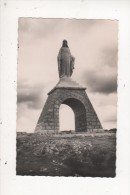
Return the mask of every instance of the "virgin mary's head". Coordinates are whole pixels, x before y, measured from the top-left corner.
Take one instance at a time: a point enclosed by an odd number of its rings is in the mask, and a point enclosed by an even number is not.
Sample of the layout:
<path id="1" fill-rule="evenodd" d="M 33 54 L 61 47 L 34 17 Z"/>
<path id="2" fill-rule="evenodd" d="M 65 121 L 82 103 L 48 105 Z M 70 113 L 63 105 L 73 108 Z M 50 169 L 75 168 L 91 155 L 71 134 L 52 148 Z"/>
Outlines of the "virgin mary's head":
<path id="1" fill-rule="evenodd" d="M 62 48 L 63 47 L 68 47 L 68 45 L 67 40 L 63 40 Z"/>

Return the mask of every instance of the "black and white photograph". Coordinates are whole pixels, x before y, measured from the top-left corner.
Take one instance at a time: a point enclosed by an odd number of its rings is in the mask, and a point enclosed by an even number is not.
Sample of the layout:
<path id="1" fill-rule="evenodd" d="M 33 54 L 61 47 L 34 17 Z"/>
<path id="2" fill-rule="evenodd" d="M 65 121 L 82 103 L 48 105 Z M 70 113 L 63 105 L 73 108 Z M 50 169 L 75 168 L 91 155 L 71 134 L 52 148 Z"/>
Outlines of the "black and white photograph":
<path id="1" fill-rule="evenodd" d="M 116 160 L 117 100 L 117 78 L 118 46 L 118 20 L 60 19 L 51 19 L 19 18 L 18 35 L 18 62 L 17 109 L 17 175 L 24 175 L 62 176 L 93 177 L 115 177 L 116 164 Z"/>
<path id="2" fill-rule="evenodd" d="M 0 7 L 1 18 L 0 25 L 0 94 L 0 188 L 0 195 L 56 195 L 74 195 L 129 195 L 130 189 L 129 185 L 130 177 L 130 122 L 129 118 L 130 114 L 130 57 L 129 53 L 130 49 L 130 0 L 112 0 L 114 1 L 104 0 L 61 0 L 1 0 Z"/>

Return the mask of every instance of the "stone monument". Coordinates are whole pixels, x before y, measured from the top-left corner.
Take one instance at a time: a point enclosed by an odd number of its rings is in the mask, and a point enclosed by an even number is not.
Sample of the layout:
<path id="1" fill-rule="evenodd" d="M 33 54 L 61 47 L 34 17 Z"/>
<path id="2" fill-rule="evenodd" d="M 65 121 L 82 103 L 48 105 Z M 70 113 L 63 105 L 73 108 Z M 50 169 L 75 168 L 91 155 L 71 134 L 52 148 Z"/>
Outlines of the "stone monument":
<path id="1" fill-rule="evenodd" d="M 71 54 L 71 53 L 66 40 L 64 40 L 61 48 L 58 55 L 58 65 L 59 77 L 59 81 L 53 89 L 48 93 L 48 97 L 45 104 L 38 121 L 35 130 L 35 132 L 48 131 L 59 131 L 59 109 L 61 104 L 65 104 L 69 106 L 73 110 L 75 117 L 75 131 L 78 132 L 83 132 L 96 129 L 102 129 L 102 126 L 94 109 L 85 91 L 87 89 L 86 88 L 79 85 L 76 81 L 72 80 L 71 76 L 73 72 L 75 59 Z"/>

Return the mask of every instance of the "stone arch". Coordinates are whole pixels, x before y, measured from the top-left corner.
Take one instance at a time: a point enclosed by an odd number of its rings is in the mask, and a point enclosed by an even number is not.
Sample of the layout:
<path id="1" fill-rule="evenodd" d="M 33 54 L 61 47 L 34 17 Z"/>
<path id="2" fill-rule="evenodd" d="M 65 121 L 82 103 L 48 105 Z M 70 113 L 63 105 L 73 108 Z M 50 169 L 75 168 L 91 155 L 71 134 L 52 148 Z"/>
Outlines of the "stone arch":
<path id="1" fill-rule="evenodd" d="M 73 111 L 75 116 L 75 131 L 86 131 L 90 129 L 101 129 L 102 127 L 100 122 L 86 93 L 84 89 L 57 88 L 53 90 L 48 95 L 48 97 L 42 112 L 39 118 L 35 131 L 47 130 L 51 130 L 58 131 L 59 129 L 59 109 L 61 104 L 65 104 L 72 108 Z"/>
<path id="2" fill-rule="evenodd" d="M 73 110 L 75 117 L 75 130 L 76 132 L 81 131 L 86 131 L 85 127 L 86 128 L 87 121 L 86 120 L 86 112 L 85 107 L 81 101 L 75 98 L 68 98 L 66 99 L 61 103 L 67 105 Z"/>

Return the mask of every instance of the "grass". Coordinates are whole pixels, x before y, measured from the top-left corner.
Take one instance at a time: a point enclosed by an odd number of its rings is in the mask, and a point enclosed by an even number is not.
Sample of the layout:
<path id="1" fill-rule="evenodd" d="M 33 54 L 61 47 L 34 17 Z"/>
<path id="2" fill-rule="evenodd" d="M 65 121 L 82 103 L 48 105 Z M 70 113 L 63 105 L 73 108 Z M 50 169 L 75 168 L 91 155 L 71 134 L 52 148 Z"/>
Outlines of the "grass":
<path id="1" fill-rule="evenodd" d="M 44 134 L 36 134 L 18 133 L 17 140 L 17 165 L 16 167 L 17 175 L 28 175 L 51 176 L 66 176 L 89 177 L 115 177 L 116 148 L 116 133 L 98 133 L 94 134 L 90 133 L 90 134 L 85 133 L 79 134 L 66 134 L 66 133 L 46 135 Z"/>

